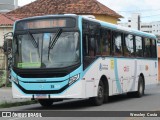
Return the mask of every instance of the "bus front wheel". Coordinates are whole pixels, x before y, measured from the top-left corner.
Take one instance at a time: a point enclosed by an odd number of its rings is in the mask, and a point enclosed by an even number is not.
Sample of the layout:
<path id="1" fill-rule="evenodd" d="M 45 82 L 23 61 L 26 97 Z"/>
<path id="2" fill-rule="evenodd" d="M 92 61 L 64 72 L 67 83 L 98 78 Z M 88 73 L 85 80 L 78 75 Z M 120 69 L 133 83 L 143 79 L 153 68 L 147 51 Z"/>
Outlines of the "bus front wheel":
<path id="1" fill-rule="evenodd" d="M 52 105 L 53 104 L 53 100 L 49 99 L 39 99 L 38 102 L 42 105 L 40 106 L 48 107 Z"/>
<path id="2" fill-rule="evenodd" d="M 104 85 L 102 81 L 100 81 L 98 87 L 97 96 L 95 97 L 90 98 L 90 99 L 93 104 L 94 105 L 99 106 L 103 104 L 104 100 Z"/>

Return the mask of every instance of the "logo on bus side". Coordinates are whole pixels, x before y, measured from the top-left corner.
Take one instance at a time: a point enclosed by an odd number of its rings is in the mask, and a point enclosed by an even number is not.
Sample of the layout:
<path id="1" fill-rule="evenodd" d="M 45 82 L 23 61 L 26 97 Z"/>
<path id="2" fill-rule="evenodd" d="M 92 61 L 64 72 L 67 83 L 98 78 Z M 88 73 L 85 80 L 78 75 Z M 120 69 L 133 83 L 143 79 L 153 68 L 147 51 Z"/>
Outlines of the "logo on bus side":
<path id="1" fill-rule="evenodd" d="M 140 65 L 139 68 L 139 70 L 144 71 L 148 71 L 149 70 L 149 66 L 147 65 Z"/>
<path id="2" fill-rule="evenodd" d="M 129 66 L 124 66 L 123 70 L 125 71 L 123 72 L 129 72 Z"/>
<path id="3" fill-rule="evenodd" d="M 147 70 L 148 72 L 149 67 L 147 64 L 145 67 L 146 72 Z"/>
<path id="4" fill-rule="evenodd" d="M 108 65 L 107 65 L 100 63 L 99 68 L 100 71 L 104 70 L 108 70 Z"/>

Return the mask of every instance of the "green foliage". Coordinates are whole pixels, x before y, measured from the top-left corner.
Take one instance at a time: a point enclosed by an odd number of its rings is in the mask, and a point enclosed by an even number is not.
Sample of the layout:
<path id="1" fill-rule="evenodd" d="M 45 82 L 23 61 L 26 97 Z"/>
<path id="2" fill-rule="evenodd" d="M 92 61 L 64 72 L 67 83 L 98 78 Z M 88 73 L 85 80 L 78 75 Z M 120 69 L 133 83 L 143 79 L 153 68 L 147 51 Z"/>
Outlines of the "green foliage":
<path id="1" fill-rule="evenodd" d="M 1 87 L 5 86 L 6 78 L 6 71 L 4 70 L 0 70 L 0 87 Z"/>
<path id="2" fill-rule="evenodd" d="M 7 87 L 12 87 L 12 85 L 10 81 L 8 84 L 7 82 Z"/>

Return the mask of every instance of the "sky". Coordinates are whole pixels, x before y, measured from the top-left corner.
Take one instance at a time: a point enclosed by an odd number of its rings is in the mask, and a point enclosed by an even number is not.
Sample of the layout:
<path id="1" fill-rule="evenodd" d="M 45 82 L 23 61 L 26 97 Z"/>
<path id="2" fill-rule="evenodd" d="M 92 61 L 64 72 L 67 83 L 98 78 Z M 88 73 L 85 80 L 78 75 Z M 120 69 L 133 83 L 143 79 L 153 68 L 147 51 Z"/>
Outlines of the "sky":
<path id="1" fill-rule="evenodd" d="M 141 21 L 144 22 L 160 21 L 160 0 L 97 0 L 102 3 L 111 9 L 115 11 L 124 17 L 124 18 L 120 20 L 123 22 L 127 21 L 127 18 L 131 16 L 131 13 L 140 13 L 141 15 Z M 19 0 L 19 6 L 22 6 L 31 2 L 36 1 L 34 0 Z"/>
<path id="2" fill-rule="evenodd" d="M 36 1 L 34 0 L 18 0 L 18 5 L 21 6 L 25 5 L 31 2 Z"/>

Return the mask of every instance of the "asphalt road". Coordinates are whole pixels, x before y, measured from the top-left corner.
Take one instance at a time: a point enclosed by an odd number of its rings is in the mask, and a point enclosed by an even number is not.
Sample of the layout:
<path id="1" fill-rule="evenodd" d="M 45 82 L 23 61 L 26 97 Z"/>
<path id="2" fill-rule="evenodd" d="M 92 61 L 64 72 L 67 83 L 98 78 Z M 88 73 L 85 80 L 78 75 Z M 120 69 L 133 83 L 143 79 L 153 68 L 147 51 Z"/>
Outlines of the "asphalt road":
<path id="1" fill-rule="evenodd" d="M 41 111 L 53 111 L 54 114 L 54 111 L 160 111 L 160 85 L 157 85 L 156 87 L 145 91 L 145 95 L 141 98 L 130 98 L 126 95 L 121 95 L 113 96 L 109 98 L 109 103 L 104 104 L 101 106 L 92 106 L 92 104 L 90 104 L 88 100 L 68 100 L 60 102 L 55 103 L 49 108 L 40 107 L 42 106 L 39 104 L 29 105 L 17 107 L 10 108 L 4 109 L 0 109 L 0 111 L 24 111 L 28 110 Z M 135 118 L 127 117 L 125 118 L 109 118 L 109 120 L 141 120 L 145 119 L 152 120 L 160 120 L 160 118 L 146 118 L 140 117 Z M 63 117 L 62 118 L 58 117 L 59 118 L 55 118 L 55 120 L 75 120 L 75 118 Z M 80 117 L 81 118 L 76 118 L 76 120 L 80 119 L 89 120 L 92 118 L 88 118 Z M 23 120 L 30 120 L 27 118 L 23 118 Z M 102 117 L 100 119 L 105 120 L 107 119 Z M 53 120 L 53 118 L 46 118 L 48 120 L 52 119 Z M 15 120 L 15 118 L 13 119 L 11 118 L 10 120 Z M 42 118 L 38 120 L 43 120 L 44 118 Z M 97 119 L 95 116 L 94 119 Z M 6 117 L 5 120 L 8 120 Z M 116 116 L 116 115 L 117 114 L 113 115 Z M 17 120 L 18 118 L 16 119 Z"/>

